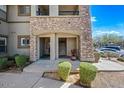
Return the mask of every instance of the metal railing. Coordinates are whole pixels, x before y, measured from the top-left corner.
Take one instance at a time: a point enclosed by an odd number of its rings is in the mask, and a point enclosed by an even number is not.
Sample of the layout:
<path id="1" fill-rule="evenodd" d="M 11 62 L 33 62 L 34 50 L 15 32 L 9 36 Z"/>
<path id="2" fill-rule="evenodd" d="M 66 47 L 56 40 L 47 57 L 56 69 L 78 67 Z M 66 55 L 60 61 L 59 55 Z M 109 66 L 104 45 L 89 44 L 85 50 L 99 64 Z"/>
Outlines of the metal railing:
<path id="1" fill-rule="evenodd" d="M 59 15 L 79 15 L 79 11 L 59 11 Z"/>
<path id="2" fill-rule="evenodd" d="M 36 12 L 37 17 L 38 16 L 43 16 L 41 15 L 45 16 L 43 15 L 49 15 L 49 12 L 37 11 Z"/>
<path id="3" fill-rule="evenodd" d="M 79 11 L 59 11 L 59 15 L 79 15 Z M 40 11 L 36 11 L 36 15 L 38 16 L 42 16 L 46 15 L 49 16 L 49 12 L 48 11 L 46 12 Z"/>

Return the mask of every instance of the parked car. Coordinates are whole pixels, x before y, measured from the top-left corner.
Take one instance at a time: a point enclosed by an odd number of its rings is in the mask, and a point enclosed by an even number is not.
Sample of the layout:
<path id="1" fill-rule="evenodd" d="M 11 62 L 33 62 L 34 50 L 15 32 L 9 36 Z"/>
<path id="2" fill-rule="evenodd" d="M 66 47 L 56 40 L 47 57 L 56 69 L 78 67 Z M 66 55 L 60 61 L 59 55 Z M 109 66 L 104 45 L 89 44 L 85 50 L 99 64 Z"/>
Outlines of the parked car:
<path id="1" fill-rule="evenodd" d="M 99 52 L 104 52 L 102 53 L 107 52 L 112 52 L 118 54 L 121 58 L 123 56 L 124 58 L 124 50 L 119 47 L 121 46 L 107 46 L 97 49 L 95 50 Z"/>

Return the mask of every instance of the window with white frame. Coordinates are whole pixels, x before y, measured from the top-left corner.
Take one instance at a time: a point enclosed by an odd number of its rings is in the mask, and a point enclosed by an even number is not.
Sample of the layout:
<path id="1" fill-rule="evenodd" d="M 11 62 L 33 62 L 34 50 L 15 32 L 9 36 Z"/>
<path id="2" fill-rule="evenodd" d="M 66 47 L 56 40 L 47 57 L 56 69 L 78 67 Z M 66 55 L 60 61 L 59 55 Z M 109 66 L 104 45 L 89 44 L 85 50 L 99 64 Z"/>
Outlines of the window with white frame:
<path id="1" fill-rule="evenodd" d="M 18 48 L 28 48 L 30 45 L 30 37 L 28 36 L 24 36 L 20 35 L 19 37 L 18 35 Z"/>
<path id="2" fill-rule="evenodd" d="M 0 37 L 0 55 L 2 53 L 6 53 L 7 51 L 7 38 L 5 37 Z"/>

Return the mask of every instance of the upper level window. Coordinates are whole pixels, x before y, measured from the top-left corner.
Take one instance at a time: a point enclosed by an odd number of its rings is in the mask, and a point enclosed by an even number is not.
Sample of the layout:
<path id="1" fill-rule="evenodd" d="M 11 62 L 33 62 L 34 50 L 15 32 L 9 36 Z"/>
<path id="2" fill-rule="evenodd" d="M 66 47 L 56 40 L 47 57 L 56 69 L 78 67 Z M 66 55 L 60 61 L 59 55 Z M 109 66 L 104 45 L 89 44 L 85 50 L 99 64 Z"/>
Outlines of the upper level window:
<path id="1" fill-rule="evenodd" d="M 18 8 L 18 16 L 30 16 L 31 14 L 31 6 L 29 5 L 19 5 Z"/>
<path id="2" fill-rule="evenodd" d="M 79 9 L 78 5 L 60 5 L 59 8 L 59 15 L 79 15 Z"/>
<path id="3" fill-rule="evenodd" d="M 49 5 L 39 5 L 38 8 L 39 9 L 35 12 L 37 12 L 37 16 L 41 15 L 48 16 L 49 14 Z"/>
<path id="4" fill-rule="evenodd" d="M 28 48 L 30 45 L 30 36 L 24 35 L 25 36 L 21 35 L 19 36 L 18 37 L 18 48 Z"/>

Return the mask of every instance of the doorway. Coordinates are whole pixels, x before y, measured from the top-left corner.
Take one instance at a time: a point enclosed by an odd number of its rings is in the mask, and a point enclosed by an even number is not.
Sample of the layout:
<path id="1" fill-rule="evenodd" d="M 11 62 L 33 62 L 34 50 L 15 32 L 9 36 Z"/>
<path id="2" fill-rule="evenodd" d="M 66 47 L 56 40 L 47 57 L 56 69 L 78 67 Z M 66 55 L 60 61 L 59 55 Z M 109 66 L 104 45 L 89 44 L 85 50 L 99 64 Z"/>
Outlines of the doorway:
<path id="1" fill-rule="evenodd" d="M 46 59 L 50 59 L 50 37 L 42 37 L 44 38 L 40 38 L 40 58 Z"/>
<path id="2" fill-rule="evenodd" d="M 67 57 L 67 42 L 66 38 L 59 38 L 59 57 Z"/>

